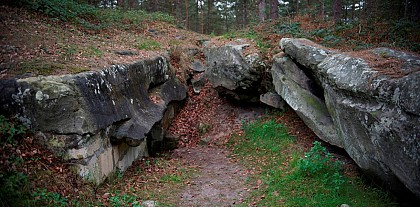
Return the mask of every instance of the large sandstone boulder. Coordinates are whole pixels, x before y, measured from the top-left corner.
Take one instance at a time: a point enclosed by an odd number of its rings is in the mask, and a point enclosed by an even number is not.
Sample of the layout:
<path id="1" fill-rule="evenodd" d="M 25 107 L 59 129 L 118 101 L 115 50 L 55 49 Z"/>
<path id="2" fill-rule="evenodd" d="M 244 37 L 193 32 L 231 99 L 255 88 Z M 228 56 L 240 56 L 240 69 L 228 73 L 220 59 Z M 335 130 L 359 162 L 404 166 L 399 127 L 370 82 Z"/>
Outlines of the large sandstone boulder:
<path id="1" fill-rule="evenodd" d="M 250 46 L 246 44 L 238 45 L 231 45 L 229 44 L 221 47 L 211 46 L 207 46 L 204 50 L 204 54 L 206 58 L 206 76 L 211 84 L 213 85 L 220 94 L 236 100 L 255 101 L 259 101 L 259 99 L 262 77 L 265 67 L 264 63 L 260 59 L 257 53 L 254 53 L 246 55 L 243 52 L 244 48 Z"/>
<path id="2" fill-rule="evenodd" d="M 286 38 L 281 40 L 281 46 L 288 57 L 276 58 L 272 71 L 276 90 L 320 138 L 335 145 L 343 147 L 362 169 L 380 179 L 391 186 L 396 191 L 408 189 L 418 197 L 420 197 L 420 73 L 420 57 L 385 48 L 380 48 L 370 51 L 371 54 L 394 58 L 400 62 L 402 68 L 393 72 L 372 68 L 365 60 L 329 50 L 307 40 Z M 318 84 L 314 87 L 306 87 L 308 80 Z M 317 88 L 314 93 L 311 89 Z"/>
<path id="3" fill-rule="evenodd" d="M 311 128 L 317 136 L 337 146 L 342 146 L 342 141 L 337 137 L 337 132 L 332 119 L 329 113 L 323 97 L 322 92 L 316 85 L 315 81 L 311 79 L 287 56 L 282 54 L 274 56 L 272 71 L 273 83 L 277 92 L 299 116 L 300 116 L 307 126 Z"/>
<path id="4" fill-rule="evenodd" d="M 186 98 L 186 87 L 179 83 L 171 71 L 165 58 L 157 57 L 152 59 L 140 61 L 129 65 L 115 65 L 109 68 L 95 72 L 88 72 L 72 75 L 37 77 L 13 80 L 0 80 L 0 106 L 2 111 L 14 114 L 35 131 L 37 131 L 37 137 L 56 153 L 63 155 L 66 160 L 75 164 L 80 175 L 101 182 L 110 173 L 117 169 L 124 170 L 138 157 L 152 153 L 157 149 L 164 136 L 164 131 L 168 124 L 168 119 L 173 118 L 176 107 L 175 103 Z"/>

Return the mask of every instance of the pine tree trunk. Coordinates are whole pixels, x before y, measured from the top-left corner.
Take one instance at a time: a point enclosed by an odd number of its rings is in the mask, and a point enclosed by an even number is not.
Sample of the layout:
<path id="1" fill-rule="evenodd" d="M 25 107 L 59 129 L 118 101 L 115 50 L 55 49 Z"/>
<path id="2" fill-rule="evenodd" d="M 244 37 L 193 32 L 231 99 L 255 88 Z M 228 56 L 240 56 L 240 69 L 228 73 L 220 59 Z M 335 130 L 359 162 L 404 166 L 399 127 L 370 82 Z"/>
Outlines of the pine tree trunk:
<path id="1" fill-rule="evenodd" d="M 189 25 L 189 5 L 188 0 L 184 0 L 185 6 L 185 27 L 188 31 Z"/>
<path id="2" fill-rule="evenodd" d="M 228 9 L 227 4 L 228 6 L 228 0 L 226 0 L 225 3 L 226 6 L 224 10 L 225 20 L 226 31 L 228 34 L 229 30 L 228 17 Z"/>
<path id="3" fill-rule="evenodd" d="M 408 18 L 409 3 L 409 0 L 404 0 L 404 13 L 403 11 L 404 18 Z"/>
<path id="4" fill-rule="evenodd" d="M 373 8 L 373 1 L 371 0 L 365 0 L 364 11 L 363 9 L 364 15 L 365 20 L 371 19 L 369 18 L 372 16 Z"/>
<path id="5" fill-rule="evenodd" d="M 244 0 L 243 3 L 243 8 L 242 23 L 243 27 L 247 27 L 246 26 L 248 22 L 247 23 L 248 15 L 248 9 L 247 4 L 248 4 L 247 0 Z"/>
<path id="6" fill-rule="evenodd" d="M 175 16 L 174 9 L 174 0 L 170 0 L 170 11 L 169 9 L 170 13 L 168 13 L 172 16 Z"/>
<path id="7" fill-rule="evenodd" d="M 419 0 L 415 0 L 410 3 L 412 3 L 412 7 L 411 20 L 415 22 L 416 22 L 420 21 L 420 4 Z"/>
<path id="8" fill-rule="evenodd" d="M 159 2 L 158 0 L 154 0 L 154 12 L 156 12 L 160 11 Z"/>
<path id="9" fill-rule="evenodd" d="M 318 1 L 320 7 L 319 10 L 319 14 L 322 20 L 323 18 L 324 20 L 325 14 L 325 4 L 323 0 L 317 0 L 317 3 Z"/>
<path id="10" fill-rule="evenodd" d="M 340 22 L 342 17 L 342 0 L 334 0 L 333 3 L 333 16 L 336 23 Z"/>
<path id="11" fill-rule="evenodd" d="M 200 33 L 203 34 L 204 34 L 204 13 L 203 6 L 205 5 L 201 4 L 199 6 L 199 17 Z"/>
<path id="12" fill-rule="evenodd" d="M 176 16 L 179 22 L 181 22 L 183 20 L 182 9 L 181 0 L 176 0 L 175 10 L 176 12 Z"/>
<path id="13" fill-rule="evenodd" d="M 199 31 L 199 9 L 198 0 L 195 0 L 194 3 L 195 10 L 195 14 L 194 16 L 196 20 L 194 24 L 194 29 L 195 27 L 194 31 L 197 32 Z"/>
<path id="14" fill-rule="evenodd" d="M 278 7 L 279 5 L 278 0 L 271 0 L 270 12 L 270 16 L 271 20 L 277 20 L 278 18 L 278 11 L 279 13 Z"/>
<path id="15" fill-rule="evenodd" d="M 258 8 L 259 12 L 259 17 L 261 22 L 264 22 L 266 18 L 266 14 L 265 12 L 266 8 L 266 4 L 265 0 L 259 0 Z"/>
<path id="16" fill-rule="evenodd" d="M 211 21 L 210 23 L 211 17 L 211 10 L 213 5 L 213 1 L 212 0 L 208 0 L 207 3 L 207 13 L 206 28 L 206 34 L 210 34 L 211 33 L 210 28 L 211 30 Z"/>

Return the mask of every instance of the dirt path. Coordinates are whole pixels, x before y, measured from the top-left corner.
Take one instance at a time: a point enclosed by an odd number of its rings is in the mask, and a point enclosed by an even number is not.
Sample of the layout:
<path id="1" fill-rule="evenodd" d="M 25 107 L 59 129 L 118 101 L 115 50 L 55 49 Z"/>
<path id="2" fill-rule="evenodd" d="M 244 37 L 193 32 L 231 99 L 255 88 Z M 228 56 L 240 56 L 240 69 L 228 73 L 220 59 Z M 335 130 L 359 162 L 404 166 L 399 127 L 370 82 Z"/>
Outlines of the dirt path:
<path id="1" fill-rule="evenodd" d="M 203 206 L 207 207 L 214 206 L 231 206 L 243 202 L 248 193 L 246 186 L 247 173 L 243 166 L 230 160 L 227 156 L 229 153 L 227 150 L 214 147 L 198 146 L 199 147 L 187 148 L 183 148 L 175 151 L 174 156 L 178 157 L 185 161 L 189 166 L 195 166 L 199 171 L 197 174 L 184 190 L 183 189 L 180 195 L 180 206 Z"/>
<path id="2" fill-rule="evenodd" d="M 242 203 L 249 194 L 249 187 L 246 182 L 249 172 L 241 165 L 234 160 L 229 158 L 230 151 L 225 148 L 225 144 L 232 133 L 240 133 L 241 122 L 253 120 L 265 114 L 265 109 L 262 107 L 243 107 L 229 103 L 222 99 L 218 98 L 214 91 L 210 87 L 206 87 L 199 95 L 190 94 L 190 98 L 187 103 L 178 119 L 182 119 L 185 128 L 190 130 L 181 130 L 177 132 L 181 137 L 181 147 L 173 152 L 172 156 L 197 169 L 197 173 L 195 176 L 179 194 L 179 206 L 202 206 L 206 207 L 215 206 L 233 206 Z M 182 113 L 188 113 L 188 116 L 183 117 Z M 203 134 L 203 128 L 207 128 Z M 211 100 L 207 99 L 211 96 Z"/>

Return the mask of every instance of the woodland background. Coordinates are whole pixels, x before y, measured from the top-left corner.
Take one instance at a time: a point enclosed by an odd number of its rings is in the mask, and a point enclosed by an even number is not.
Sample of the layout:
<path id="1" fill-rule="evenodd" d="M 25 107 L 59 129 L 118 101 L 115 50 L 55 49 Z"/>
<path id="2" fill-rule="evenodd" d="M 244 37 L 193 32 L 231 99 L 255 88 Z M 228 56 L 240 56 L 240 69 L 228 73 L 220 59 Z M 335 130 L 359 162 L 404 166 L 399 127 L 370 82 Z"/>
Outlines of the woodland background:
<path id="1" fill-rule="evenodd" d="M 274 20 L 285 17 L 293 17 L 301 15 L 309 15 L 311 18 L 321 20 L 329 20 L 333 19 L 336 23 L 354 24 L 356 22 L 368 23 L 398 21 L 402 20 L 407 21 L 416 22 L 420 21 L 420 1 L 416 0 L 363 0 L 359 1 L 355 0 L 225 0 L 221 1 L 211 0 L 80 0 L 78 1 L 102 7 L 128 9 L 139 9 L 151 12 L 160 12 L 168 14 L 175 17 L 179 24 L 188 29 L 205 34 L 221 34 L 244 28 L 252 24 Z"/>

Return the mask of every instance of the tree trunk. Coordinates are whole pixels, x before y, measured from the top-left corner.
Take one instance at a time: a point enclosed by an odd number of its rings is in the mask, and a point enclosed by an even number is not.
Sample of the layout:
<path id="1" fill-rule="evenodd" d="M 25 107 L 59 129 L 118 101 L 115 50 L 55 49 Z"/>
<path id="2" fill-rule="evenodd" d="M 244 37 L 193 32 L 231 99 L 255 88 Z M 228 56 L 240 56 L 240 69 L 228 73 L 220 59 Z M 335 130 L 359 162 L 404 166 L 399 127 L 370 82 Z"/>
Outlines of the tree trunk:
<path id="1" fill-rule="evenodd" d="M 419 0 L 415 0 L 410 3 L 412 3 L 412 7 L 411 20 L 415 22 L 416 22 L 420 21 L 420 4 Z"/>
<path id="2" fill-rule="evenodd" d="M 117 0 L 117 7 L 121 9 L 125 9 L 124 2 L 124 0 Z"/>
<path id="3" fill-rule="evenodd" d="M 319 10 L 319 14 L 322 19 L 325 17 L 325 4 L 323 0 L 317 0 L 320 6 Z"/>
<path id="4" fill-rule="evenodd" d="M 334 0 L 333 3 L 333 16 L 336 23 L 340 22 L 342 17 L 342 0 Z"/>
<path id="5" fill-rule="evenodd" d="M 265 14 L 266 8 L 266 4 L 265 0 L 259 0 L 258 8 L 259 12 L 259 17 L 261 22 L 264 22 L 266 18 L 266 12 Z"/>
<path id="6" fill-rule="evenodd" d="M 238 29 L 243 27 L 242 23 L 243 15 L 242 5 L 242 1 L 240 0 L 241 1 L 237 1 L 235 7 L 234 6 L 235 14 L 235 18 L 236 24 Z"/>
<path id="7" fill-rule="evenodd" d="M 158 0 L 154 0 L 154 12 L 156 12 L 160 11 L 159 2 L 158 4 L 159 1 Z"/>
<path id="8" fill-rule="evenodd" d="M 246 27 L 248 18 L 248 9 L 247 4 L 248 4 L 247 0 L 244 0 L 243 3 L 243 12 L 242 19 L 243 17 L 242 21 L 243 27 Z"/>
<path id="9" fill-rule="evenodd" d="M 188 31 L 189 25 L 189 4 L 188 0 L 184 0 L 185 6 L 185 27 Z"/>
<path id="10" fill-rule="evenodd" d="M 169 13 L 170 15 L 175 17 L 174 9 L 175 5 L 174 4 L 174 0 L 170 0 L 170 8 Z"/>
<path id="11" fill-rule="evenodd" d="M 364 11 L 363 9 L 364 13 L 364 16 L 365 20 L 371 19 L 369 18 L 372 16 L 373 8 L 373 0 L 365 0 Z"/>
<path id="12" fill-rule="evenodd" d="M 278 19 L 278 15 L 279 9 L 278 11 L 279 4 L 278 0 L 271 0 L 270 11 L 270 16 L 271 20 L 276 20 Z"/>
<path id="13" fill-rule="evenodd" d="M 404 18 L 408 18 L 409 4 L 409 0 L 404 0 L 404 13 L 403 11 Z"/>
<path id="14" fill-rule="evenodd" d="M 195 22 L 193 22 L 194 26 L 194 30 L 195 32 L 199 32 L 199 7 L 198 3 L 199 4 L 198 0 L 194 0 L 194 4 L 193 4 L 195 8 L 195 13 L 193 17 L 194 20 L 195 18 Z"/>
<path id="15" fill-rule="evenodd" d="M 228 17 L 228 5 L 227 7 L 228 3 L 228 0 L 226 0 L 225 3 L 224 13 L 225 17 L 225 23 L 226 31 L 228 34 L 229 30 Z"/>
<path id="16" fill-rule="evenodd" d="M 213 12 L 211 12 L 213 4 L 213 0 L 208 0 L 207 3 L 207 14 L 206 29 L 206 34 L 210 34 L 211 32 L 211 24 L 210 19 L 211 21 L 211 13 Z"/>
<path id="17" fill-rule="evenodd" d="M 182 11 L 181 0 L 176 0 L 175 10 L 176 14 L 176 16 L 179 22 L 181 22 L 183 19 Z"/>
<path id="18" fill-rule="evenodd" d="M 299 16 L 299 0 L 296 0 L 296 16 Z"/>

